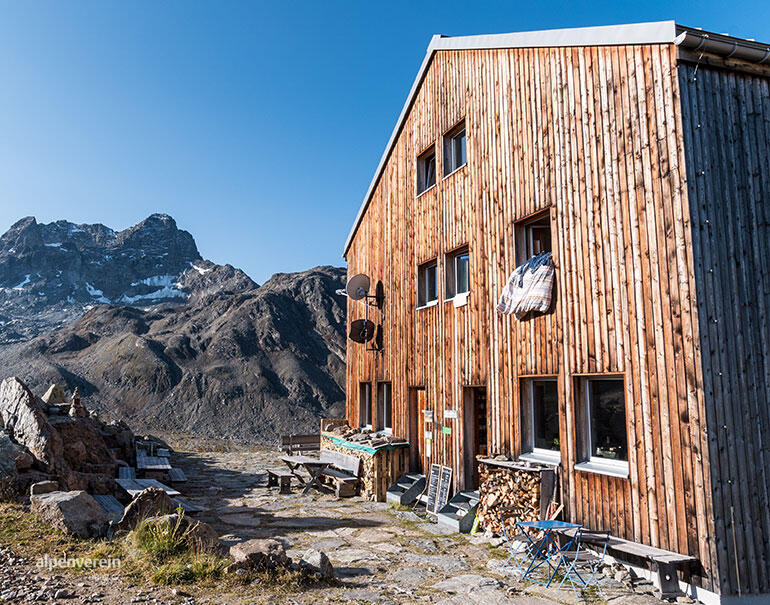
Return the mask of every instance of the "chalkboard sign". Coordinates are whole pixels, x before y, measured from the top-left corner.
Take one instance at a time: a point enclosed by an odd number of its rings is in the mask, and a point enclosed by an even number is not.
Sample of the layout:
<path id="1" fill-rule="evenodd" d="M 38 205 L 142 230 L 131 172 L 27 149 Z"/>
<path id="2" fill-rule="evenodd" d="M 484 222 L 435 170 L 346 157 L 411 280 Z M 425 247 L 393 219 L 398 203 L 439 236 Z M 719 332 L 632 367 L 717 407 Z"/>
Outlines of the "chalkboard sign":
<path id="1" fill-rule="evenodd" d="M 435 511 L 437 512 L 446 505 L 449 500 L 449 493 L 452 476 L 452 469 L 449 467 L 442 467 L 437 501 Z"/>
<path id="2" fill-rule="evenodd" d="M 429 512 L 435 512 L 439 488 L 441 466 L 437 464 L 431 464 L 427 498 L 426 511 Z"/>

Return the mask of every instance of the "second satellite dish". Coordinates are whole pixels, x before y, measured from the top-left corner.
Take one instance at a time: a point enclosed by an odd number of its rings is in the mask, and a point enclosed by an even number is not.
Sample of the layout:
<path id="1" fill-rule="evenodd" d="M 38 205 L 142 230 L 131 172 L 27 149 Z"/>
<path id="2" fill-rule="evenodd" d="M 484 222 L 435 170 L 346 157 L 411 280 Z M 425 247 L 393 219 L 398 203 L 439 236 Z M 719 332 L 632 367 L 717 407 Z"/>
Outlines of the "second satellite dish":
<path id="1" fill-rule="evenodd" d="M 371 340 L 375 334 L 375 325 L 373 322 L 362 319 L 360 320 L 356 320 L 351 323 L 349 336 L 352 341 L 359 343 L 365 343 Z"/>
<path id="2" fill-rule="evenodd" d="M 351 277 L 348 281 L 345 289 L 349 297 L 354 300 L 362 300 L 368 293 L 370 285 L 370 280 L 368 276 L 364 274 L 358 274 Z"/>

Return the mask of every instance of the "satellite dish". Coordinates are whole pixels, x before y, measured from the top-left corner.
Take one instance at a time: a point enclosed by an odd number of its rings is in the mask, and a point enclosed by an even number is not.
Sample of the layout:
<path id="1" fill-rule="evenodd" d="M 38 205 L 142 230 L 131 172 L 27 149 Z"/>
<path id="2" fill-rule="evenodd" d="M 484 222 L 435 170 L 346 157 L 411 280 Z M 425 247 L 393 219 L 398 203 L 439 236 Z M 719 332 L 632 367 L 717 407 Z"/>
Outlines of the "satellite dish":
<path id="1" fill-rule="evenodd" d="M 375 326 L 373 322 L 362 319 L 353 321 L 351 324 L 349 336 L 352 341 L 359 343 L 366 343 L 374 337 L 375 333 Z"/>
<path id="2" fill-rule="evenodd" d="M 348 281 L 345 289 L 349 297 L 354 300 L 362 300 L 368 293 L 370 285 L 370 280 L 368 276 L 364 274 L 359 274 L 350 278 Z"/>

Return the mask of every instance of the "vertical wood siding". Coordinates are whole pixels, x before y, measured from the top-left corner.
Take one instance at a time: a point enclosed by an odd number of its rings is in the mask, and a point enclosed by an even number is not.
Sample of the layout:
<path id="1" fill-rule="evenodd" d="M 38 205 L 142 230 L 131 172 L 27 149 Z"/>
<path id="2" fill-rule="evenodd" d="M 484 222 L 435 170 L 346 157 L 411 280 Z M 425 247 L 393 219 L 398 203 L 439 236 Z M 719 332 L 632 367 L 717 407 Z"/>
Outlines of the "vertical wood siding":
<path id="1" fill-rule="evenodd" d="M 742 593 L 770 593 L 770 374 L 770 79 L 684 65 L 679 67 L 679 78 L 693 241 L 703 377 L 708 419 L 708 442 L 716 526 L 716 546 L 720 560 L 719 573 L 722 593 L 736 594 L 738 587 L 737 560 Z"/>
<path id="2" fill-rule="evenodd" d="M 490 453 L 521 452 L 519 390 L 521 376 L 550 374 L 559 376 L 563 498 L 566 517 L 632 540 L 696 556 L 703 564 L 703 577 L 693 578 L 705 587 L 716 590 L 706 423 L 704 416 L 692 255 L 675 47 L 658 46 L 442 51 L 435 56 L 347 254 L 349 275 L 364 272 L 385 285 L 385 351 L 376 355 L 355 344 L 348 345 L 348 420 L 358 425 L 358 386 L 361 381 L 392 381 L 395 433 L 408 436 L 408 386 L 425 386 L 428 407 L 434 410 L 437 426 L 454 423 L 451 436 L 434 430 L 433 461 L 452 466 L 456 478 L 463 479 L 461 421 L 443 420 L 443 409 L 462 409 L 463 385 L 486 386 Z M 630 478 L 624 479 L 573 470 L 578 458 L 574 423 L 576 374 L 623 373 L 626 385 Z M 552 219 L 557 298 L 553 312 L 521 323 L 495 312 L 496 301 L 515 264 L 515 221 L 547 208 Z M 468 305 L 458 308 L 440 297 L 438 306 L 416 310 L 416 266 L 426 260 L 439 259 L 440 291 L 444 289 L 443 254 L 466 243 L 470 250 L 471 290 Z M 441 136 L 464 118 L 467 130 L 467 166 L 443 180 Z M 437 146 L 438 186 L 415 197 L 415 157 L 433 143 Z M 350 320 L 363 317 L 363 306 L 349 302 Z"/>

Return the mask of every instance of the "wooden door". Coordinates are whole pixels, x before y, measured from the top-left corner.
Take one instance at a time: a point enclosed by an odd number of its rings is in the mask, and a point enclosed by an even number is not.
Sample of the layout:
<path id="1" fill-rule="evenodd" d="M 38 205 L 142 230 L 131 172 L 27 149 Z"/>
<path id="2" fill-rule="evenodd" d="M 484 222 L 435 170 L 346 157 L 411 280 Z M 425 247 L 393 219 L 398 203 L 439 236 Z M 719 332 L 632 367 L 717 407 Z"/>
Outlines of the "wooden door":
<path id="1" fill-rule="evenodd" d="M 410 471 L 424 474 L 427 467 L 427 463 L 425 459 L 425 433 L 426 427 L 424 411 L 427 407 L 427 400 L 425 388 L 420 387 L 409 387 L 409 430 L 410 452 Z"/>
<path id="2" fill-rule="evenodd" d="M 486 389 L 482 387 L 465 387 L 463 395 L 463 430 L 462 469 L 463 475 L 460 482 L 462 489 L 469 490 L 476 489 L 479 484 L 478 465 L 476 459 L 479 455 L 488 456 L 487 415 Z"/>

